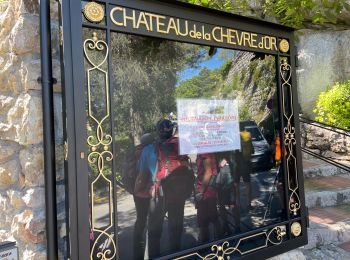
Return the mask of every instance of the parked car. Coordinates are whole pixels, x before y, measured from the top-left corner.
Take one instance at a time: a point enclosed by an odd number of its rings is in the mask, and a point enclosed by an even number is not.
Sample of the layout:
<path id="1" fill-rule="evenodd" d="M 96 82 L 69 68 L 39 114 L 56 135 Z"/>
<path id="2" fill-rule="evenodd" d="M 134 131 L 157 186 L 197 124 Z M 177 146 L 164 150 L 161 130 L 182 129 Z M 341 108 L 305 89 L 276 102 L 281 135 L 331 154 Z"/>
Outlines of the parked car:
<path id="1" fill-rule="evenodd" d="M 249 132 L 250 132 L 252 139 L 252 144 L 254 148 L 254 152 L 252 155 L 251 161 L 253 169 L 254 170 L 270 170 L 273 166 L 273 153 L 269 144 L 263 135 L 261 131 L 257 125 L 254 121 L 244 121 L 240 122 L 240 129 L 244 129 Z"/>

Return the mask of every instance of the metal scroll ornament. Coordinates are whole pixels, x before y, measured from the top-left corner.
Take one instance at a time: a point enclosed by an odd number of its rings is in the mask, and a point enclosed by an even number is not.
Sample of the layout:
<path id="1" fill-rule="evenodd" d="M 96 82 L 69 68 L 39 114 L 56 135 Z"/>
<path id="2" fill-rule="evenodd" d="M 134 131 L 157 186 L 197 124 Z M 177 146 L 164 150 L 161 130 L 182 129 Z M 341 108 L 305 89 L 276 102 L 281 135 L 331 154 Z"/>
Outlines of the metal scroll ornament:
<path id="1" fill-rule="evenodd" d="M 112 137 L 111 135 L 106 133 L 103 127 L 104 125 L 110 117 L 109 92 L 108 72 L 101 67 L 106 63 L 108 56 L 108 47 L 105 41 L 99 40 L 96 33 L 93 33 L 93 37 L 84 41 L 84 54 L 87 61 L 90 65 L 90 67 L 87 71 L 88 109 L 88 116 L 94 125 L 95 132 L 87 137 L 87 143 L 89 147 L 88 161 L 90 169 L 94 169 L 95 173 L 94 179 L 91 184 L 90 190 L 91 198 L 91 230 L 94 234 L 94 240 L 91 248 L 90 259 L 95 260 L 99 259 L 104 260 L 114 259 L 117 253 L 116 244 L 112 232 L 114 224 L 113 221 L 113 187 L 112 182 L 108 177 L 106 173 L 106 164 L 111 162 L 113 159 L 113 155 L 111 151 Z M 96 197 L 95 190 L 97 183 L 103 183 L 109 192 L 109 224 L 102 228 L 96 226 L 95 219 L 95 203 Z M 103 88 L 106 95 L 106 106 L 105 115 L 100 118 L 93 111 L 91 73 L 98 73 L 103 76 L 104 82 L 99 84 L 97 87 Z M 108 248 L 99 246 L 104 243 L 109 244 Z M 98 53 L 102 58 L 95 62 Z"/>
<path id="2" fill-rule="evenodd" d="M 296 144 L 295 133 L 295 128 L 292 124 L 293 116 L 294 118 L 293 101 L 291 78 L 292 73 L 291 66 L 288 64 L 287 59 L 283 59 L 280 68 L 280 73 L 282 81 L 282 87 L 283 93 L 282 97 L 283 107 L 283 115 L 286 121 L 286 127 L 284 127 L 284 141 L 286 152 L 286 159 L 288 183 L 288 189 L 290 194 L 289 199 L 289 210 L 296 216 L 300 208 L 300 199 L 298 194 L 299 190 L 298 174 L 297 165 L 297 161 L 295 155 L 295 148 Z"/>
<path id="3" fill-rule="evenodd" d="M 101 22 L 104 18 L 105 13 L 104 10 L 103 6 L 95 2 L 90 2 L 84 6 L 84 15 L 88 21 L 92 22 L 97 23 Z"/>
<path id="4" fill-rule="evenodd" d="M 272 245 L 278 245 L 282 243 L 283 239 L 286 234 L 286 226 L 277 226 L 272 229 L 260 232 L 250 236 L 242 238 L 237 241 L 235 245 L 230 244 L 230 242 L 226 241 L 221 244 L 216 244 L 211 246 L 211 250 L 212 252 L 207 255 L 203 256 L 197 252 L 177 258 L 174 260 L 192 259 L 196 256 L 196 259 L 207 260 L 216 260 L 233 259 L 231 254 L 238 253 L 244 255 L 255 251 L 261 249 L 265 248 Z M 246 250 L 242 247 L 242 244 L 261 237 L 265 239 L 263 244 L 254 248 Z"/>

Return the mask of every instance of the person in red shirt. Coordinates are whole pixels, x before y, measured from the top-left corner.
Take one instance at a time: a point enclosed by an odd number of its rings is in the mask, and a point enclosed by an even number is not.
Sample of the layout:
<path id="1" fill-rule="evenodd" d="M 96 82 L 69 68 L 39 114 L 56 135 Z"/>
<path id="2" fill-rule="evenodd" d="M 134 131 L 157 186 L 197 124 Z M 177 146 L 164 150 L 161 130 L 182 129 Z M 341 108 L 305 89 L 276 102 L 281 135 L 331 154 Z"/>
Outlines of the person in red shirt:
<path id="1" fill-rule="evenodd" d="M 196 161 L 198 172 L 198 181 L 196 187 L 196 191 L 195 198 L 196 196 L 197 216 L 197 220 L 199 228 L 199 240 L 203 243 L 208 242 L 210 238 L 209 230 L 209 226 L 211 223 L 214 227 L 214 234 L 215 238 L 219 237 L 219 233 L 220 228 L 218 216 L 219 216 L 217 208 L 217 193 L 215 189 L 209 185 L 211 178 L 217 174 L 217 165 L 216 161 L 215 154 L 199 154 Z"/>

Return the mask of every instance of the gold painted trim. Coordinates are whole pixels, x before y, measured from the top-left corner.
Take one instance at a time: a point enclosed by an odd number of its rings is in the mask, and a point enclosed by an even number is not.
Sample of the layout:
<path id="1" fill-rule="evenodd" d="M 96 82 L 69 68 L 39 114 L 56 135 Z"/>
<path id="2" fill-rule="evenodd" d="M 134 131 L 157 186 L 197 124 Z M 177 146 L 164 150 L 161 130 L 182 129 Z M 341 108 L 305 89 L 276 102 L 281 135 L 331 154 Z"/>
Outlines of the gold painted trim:
<path id="1" fill-rule="evenodd" d="M 61 25 L 59 28 L 59 42 L 60 46 L 63 46 L 64 40 L 64 33 L 63 28 Z"/>
<path id="2" fill-rule="evenodd" d="M 290 192 L 289 201 L 289 210 L 296 216 L 301 206 L 300 198 L 298 194 L 299 187 L 298 178 L 298 174 L 297 161 L 295 155 L 295 147 L 296 143 L 295 132 L 295 128 L 292 124 L 292 120 L 294 115 L 293 104 L 293 98 L 291 80 L 292 72 L 291 67 L 288 63 L 287 58 L 284 58 L 280 66 L 280 73 L 282 81 L 282 95 L 283 115 L 287 122 L 287 126 L 283 129 L 284 135 L 284 141 L 286 152 L 286 157 L 288 188 Z M 294 170 L 292 173 L 291 169 L 291 164 Z"/>
<path id="3" fill-rule="evenodd" d="M 302 229 L 301 224 L 298 222 L 294 222 L 291 226 L 291 233 L 296 237 L 300 236 Z"/>
<path id="4" fill-rule="evenodd" d="M 279 44 L 279 48 L 281 52 L 286 53 L 289 51 L 290 45 L 289 47 L 289 43 L 286 39 L 282 39 Z"/>
<path id="5" fill-rule="evenodd" d="M 64 143 L 64 160 L 67 161 L 68 159 L 68 143 L 66 140 Z"/>
<path id="6" fill-rule="evenodd" d="M 93 232 L 98 234 L 93 242 L 90 253 L 90 259 L 93 260 L 97 259 L 108 260 L 114 259 L 117 253 L 116 243 L 112 233 L 112 229 L 114 225 L 113 214 L 113 188 L 112 181 L 106 176 L 105 167 L 105 163 L 113 161 L 113 155 L 111 151 L 112 137 L 110 134 L 105 133 L 103 126 L 106 120 L 110 118 L 109 82 L 108 81 L 108 71 L 104 70 L 102 67 L 107 61 L 109 50 L 108 46 L 106 42 L 98 39 L 97 35 L 94 31 L 92 39 L 86 39 L 83 46 L 85 58 L 91 66 L 87 71 L 88 115 L 90 119 L 92 119 L 96 126 L 96 131 L 93 135 L 89 135 L 87 139 L 87 143 L 90 147 L 90 151 L 87 157 L 90 168 L 97 168 L 98 174 L 92 182 L 90 186 L 91 202 L 91 229 Z M 109 192 L 109 222 L 108 226 L 101 229 L 96 227 L 95 222 L 95 197 L 94 188 L 98 182 L 104 182 Z M 96 115 L 93 114 L 92 92 L 91 94 L 91 74 L 93 71 L 100 73 L 104 76 L 105 80 L 102 87 L 105 89 L 106 99 L 106 114 L 99 120 Z M 102 58 L 99 62 L 95 63 L 89 55 L 88 50 L 92 51 L 96 51 L 101 53 L 105 52 Z M 100 248 L 98 245 L 107 240 L 111 242 L 112 251 L 110 248 Z"/>
<path id="7" fill-rule="evenodd" d="M 242 238 L 233 246 L 230 246 L 230 242 L 226 241 L 221 244 L 215 244 L 211 246 L 211 253 L 205 256 L 203 256 L 196 252 L 183 256 L 173 259 L 178 260 L 186 259 L 192 257 L 196 257 L 202 260 L 209 260 L 216 259 L 218 260 L 231 259 L 230 257 L 234 252 L 238 252 L 241 256 L 255 251 L 261 249 L 268 247 L 270 245 L 277 245 L 282 244 L 283 238 L 286 234 L 286 226 L 277 226 L 269 231 L 268 230 L 257 233 L 253 235 Z M 241 243 L 250 239 L 255 238 L 261 236 L 265 236 L 265 244 L 262 245 L 249 250 L 240 249 Z"/>
<path id="8" fill-rule="evenodd" d="M 102 21 L 104 18 L 105 14 L 104 7 L 101 5 L 95 2 L 90 2 L 85 5 L 83 13 L 84 13 L 85 18 L 89 21 L 94 23 L 98 23 Z"/>

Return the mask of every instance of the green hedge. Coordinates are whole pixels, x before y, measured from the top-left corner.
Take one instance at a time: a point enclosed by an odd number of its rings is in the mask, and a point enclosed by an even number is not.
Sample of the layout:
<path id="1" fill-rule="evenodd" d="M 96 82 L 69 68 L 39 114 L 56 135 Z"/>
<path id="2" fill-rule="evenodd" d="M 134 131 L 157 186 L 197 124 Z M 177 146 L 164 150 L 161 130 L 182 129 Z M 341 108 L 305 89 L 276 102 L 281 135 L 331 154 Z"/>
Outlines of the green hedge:
<path id="1" fill-rule="evenodd" d="M 318 98 L 314 112 L 317 115 L 315 119 L 320 122 L 332 125 L 349 130 L 350 130 L 350 80 L 343 83 L 338 83 L 334 86 L 330 87 L 327 91 L 321 93 Z"/>

